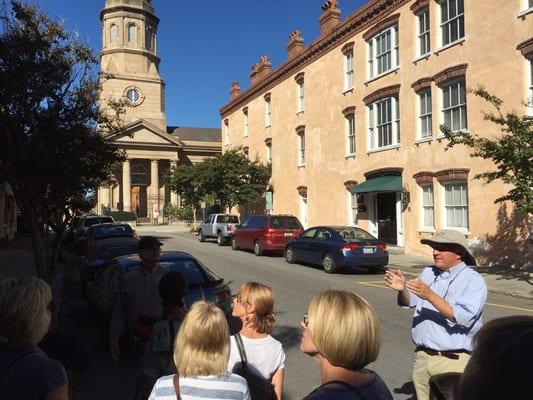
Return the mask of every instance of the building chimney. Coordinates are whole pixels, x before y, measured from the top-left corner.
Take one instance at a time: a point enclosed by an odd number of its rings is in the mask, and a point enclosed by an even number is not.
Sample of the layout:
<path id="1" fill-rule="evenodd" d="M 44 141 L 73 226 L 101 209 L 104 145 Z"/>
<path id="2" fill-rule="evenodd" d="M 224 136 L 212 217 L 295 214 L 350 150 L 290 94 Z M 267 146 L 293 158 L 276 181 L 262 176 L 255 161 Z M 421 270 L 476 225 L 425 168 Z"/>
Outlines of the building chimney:
<path id="1" fill-rule="evenodd" d="M 271 72 L 272 65 L 270 60 L 269 60 L 268 56 L 264 55 L 260 57 L 259 64 L 258 79 L 262 79 L 263 78 Z"/>
<path id="2" fill-rule="evenodd" d="M 295 57 L 303 51 L 304 41 L 304 40 L 301 36 L 301 32 L 297 30 L 294 30 L 289 36 L 289 41 L 287 45 L 288 57 L 288 59 L 291 59 Z"/>
<path id="3" fill-rule="evenodd" d="M 322 6 L 323 12 L 319 19 L 320 25 L 320 36 L 324 36 L 333 30 L 339 23 L 341 13 L 340 9 L 337 8 L 338 2 L 337 0 L 327 0 Z"/>
<path id="4" fill-rule="evenodd" d="M 238 81 L 233 81 L 231 85 L 230 92 L 230 100 L 235 100 L 233 99 L 237 98 L 240 93 L 240 86 Z"/>
<path id="5" fill-rule="evenodd" d="M 251 86 L 252 86 L 257 82 L 259 73 L 259 65 L 258 63 L 254 63 L 251 69 L 250 76 Z"/>

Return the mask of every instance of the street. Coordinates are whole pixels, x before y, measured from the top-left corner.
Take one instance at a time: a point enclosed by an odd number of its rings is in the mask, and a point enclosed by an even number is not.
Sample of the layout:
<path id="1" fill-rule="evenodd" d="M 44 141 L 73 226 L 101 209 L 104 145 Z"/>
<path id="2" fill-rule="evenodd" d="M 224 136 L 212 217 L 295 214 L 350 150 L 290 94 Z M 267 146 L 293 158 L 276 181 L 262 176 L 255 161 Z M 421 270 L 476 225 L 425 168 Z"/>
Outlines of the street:
<path id="1" fill-rule="evenodd" d="M 228 246 L 220 247 L 213 241 L 199 243 L 191 233 L 157 235 L 164 242 L 163 251 L 180 250 L 191 253 L 216 273 L 224 278 L 231 288 L 233 293 L 237 292 L 241 284 L 249 280 L 259 281 L 271 286 L 274 292 L 277 323 L 273 335 L 282 342 L 286 353 L 285 380 L 285 399 L 301 399 L 320 383 L 319 370 L 312 359 L 299 351 L 300 331 L 300 322 L 311 297 L 319 291 L 327 289 L 347 289 L 365 297 L 376 310 L 380 319 L 383 340 L 379 359 L 369 367 L 381 375 L 396 399 L 410 399 L 414 391 L 410 378 L 414 347 L 410 339 L 410 330 L 412 311 L 396 307 L 394 293 L 384 286 L 382 273 L 369 274 L 366 270 L 356 270 L 343 274 L 326 274 L 321 269 L 303 265 L 289 264 L 280 256 L 256 257 L 252 252 L 234 251 Z M 89 366 L 78 388 L 80 395 L 75 394 L 74 399 L 99 399 L 132 398 L 134 387 L 133 366 L 124 361 L 117 365 L 112 363 L 104 348 L 104 332 L 97 319 L 87 319 L 80 314 L 71 324 L 80 332 L 87 344 L 90 358 Z M 490 294 L 485 309 L 484 321 L 514 314 L 529 314 L 533 312 L 531 301 Z"/>

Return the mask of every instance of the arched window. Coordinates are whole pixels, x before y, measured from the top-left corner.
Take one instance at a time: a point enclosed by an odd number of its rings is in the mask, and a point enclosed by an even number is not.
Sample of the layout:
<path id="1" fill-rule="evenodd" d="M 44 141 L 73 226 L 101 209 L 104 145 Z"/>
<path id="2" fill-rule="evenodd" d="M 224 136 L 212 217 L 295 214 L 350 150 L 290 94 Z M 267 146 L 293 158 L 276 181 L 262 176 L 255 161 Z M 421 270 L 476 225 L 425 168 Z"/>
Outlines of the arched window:
<path id="1" fill-rule="evenodd" d="M 147 183 L 147 177 L 146 170 L 144 166 L 139 164 L 133 164 L 131 167 L 131 184 L 134 185 L 146 185 Z"/>
<path id="2" fill-rule="evenodd" d="M 113 24 L 112 24 L 110 28 L 110 42 L 113 43 L 117 41 L 118 29 L 117 25 Z"/>
<path id="3" fill-rule="evenodd" d="M 137 28 L 135 24 L 132 23 L 128 25 L 128 42 L 134 44 L 135 44 L 137 40 Z"/>

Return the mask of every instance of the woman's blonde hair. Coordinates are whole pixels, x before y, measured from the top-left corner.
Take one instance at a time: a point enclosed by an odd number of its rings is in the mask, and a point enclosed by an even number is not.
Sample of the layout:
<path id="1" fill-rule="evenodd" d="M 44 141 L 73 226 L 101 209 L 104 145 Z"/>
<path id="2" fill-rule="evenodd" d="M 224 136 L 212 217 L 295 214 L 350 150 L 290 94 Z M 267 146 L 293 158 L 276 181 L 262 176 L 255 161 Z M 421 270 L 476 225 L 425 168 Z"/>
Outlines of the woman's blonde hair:
<path id="1" fill-rule="evenodd" d="M 52 295 L 50 287 L 44 280 L 32 277 L 25 277 L 23 278 L 8 278 L 0 281 L 0 336 L 6 338 L 9 342 L 22 343 L 30 343 L 37 344 L 44 336 L 49 329 L 50 319 L 49 311 L 47 309 L 52 299 Z"/>
<path id="2" fill-rule="evenodd" d="M 247 303 L 254 306 L 255 310 L 252 322 L 259 333 L 265 333 L 270 334 L 275 326 L 276 320 L 273 311 L 273 296 L 271 288 L 263 284 L 256 282 L 247 282 L 242 285 L 239 291 L 239 301 L 243 303 Z"/>
<path id="3" fill-rule="evenodd" d="M 214 304 L 203 301 L 198 301 L 193 304 L 182 323 L 175 341 L 174 350 L 174 362 L 180 375 L 190 377 L 212 375 L 220 375 L 227 372 L 230 344 L 228 323 L 222 310 Z"/>
<path id="4" fill-rule="evenodd" d="M 380 347 L 380 329 L 377 315 L 368 302 L 361 297 L 350 292 L 337 290 L 328 290 L 315 295 L 311 300 L 308 311 L 308 329 L 310 337 L 317 349 L 331 364 L 351 370 L 359 370 L 377 359 Z"/>

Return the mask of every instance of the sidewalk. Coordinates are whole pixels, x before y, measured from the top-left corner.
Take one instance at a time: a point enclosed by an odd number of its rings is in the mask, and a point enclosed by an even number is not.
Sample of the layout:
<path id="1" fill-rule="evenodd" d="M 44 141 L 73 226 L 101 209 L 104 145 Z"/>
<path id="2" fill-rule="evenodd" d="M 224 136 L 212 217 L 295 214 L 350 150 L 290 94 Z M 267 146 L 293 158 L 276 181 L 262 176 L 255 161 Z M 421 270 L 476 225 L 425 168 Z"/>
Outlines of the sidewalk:
<path id="1" fill-rule="evenodd" d="M 479 267 L 475 269 L 482 274 L 486 280 L 490 292 L 533 300 L 533 274 L 509 269 L 500 269 L 493 267 Z M 6 248 L 0 248 L 0 279 L 10 276 L 23 276 L 36 275 L 31 244 L 30 236 L 23 236 L 9 243 Z M 427 257 L 413 256 L 398 254 L 390 254 L 390 267 L 400 269 L 410 276 L 417 276 L 424 267 L 432 264 L 432 259 Z M 169 233 L 176 234 L 190 232 L 191 227 L 184 224 L 177 224 L 173 225 L 141 225 L 134 227 L 141 237 L 144 233 Z M 58 286 L 62 285 L 62 265 L 59 263 L 54 284 L 54 295 L 61 292 Z"/>

